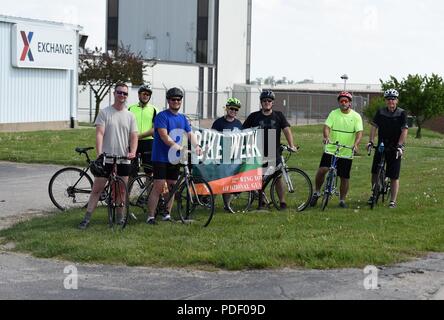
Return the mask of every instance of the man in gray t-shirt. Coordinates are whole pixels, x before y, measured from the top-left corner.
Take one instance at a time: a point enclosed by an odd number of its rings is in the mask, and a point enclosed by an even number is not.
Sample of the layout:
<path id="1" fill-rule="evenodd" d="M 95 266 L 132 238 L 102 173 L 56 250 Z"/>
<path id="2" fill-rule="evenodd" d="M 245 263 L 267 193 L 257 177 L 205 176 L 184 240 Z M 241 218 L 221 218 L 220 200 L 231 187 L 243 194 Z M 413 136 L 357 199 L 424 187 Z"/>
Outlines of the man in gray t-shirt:
<path id="1" fill-rule="evenodd" d="M 128 87 L 124 84 L 120 83 L 115 86 L 114 97 L 114 104 L 100 111 L 95 123 L 96 129 L 96 150 L 99 157 L 104 153 L 108 155 L 123 156 L 133 160 L 137 149 L 138 137 L 138 130 L 135 117 L 126 107 L 126 102 L 128 95 Z M 103 174 L 95 172 L 95 178 L 88 204 L 86 213 L 84 218 L 79 225 L 80 230 L 88 227 L 92 214 L 97 206 L 98 201 L 107 181 L 107 178 L 112 170 L 112 164 L 107 160 Z M 124 160 L 117 163 L 117 175 L 122 177 L 126 184 L 131 170 L 131 165 L 129 160 Z M 119 207 L 117 214 L 116 220 L 119 224 L 124 217 L 122 215 L 123 207 Z M 120 198 L 124 199 L 124 193 Z"/>

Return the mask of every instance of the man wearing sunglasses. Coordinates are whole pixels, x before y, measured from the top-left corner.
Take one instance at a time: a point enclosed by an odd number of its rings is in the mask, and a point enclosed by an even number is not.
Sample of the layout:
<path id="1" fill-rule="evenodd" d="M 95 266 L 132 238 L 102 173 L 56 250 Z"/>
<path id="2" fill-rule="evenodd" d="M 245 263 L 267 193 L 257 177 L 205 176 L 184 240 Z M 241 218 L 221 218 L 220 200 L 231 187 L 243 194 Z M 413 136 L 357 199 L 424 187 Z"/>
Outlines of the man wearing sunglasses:
<path id="1" fill-rule="evenodd" d="M 386 176 L 391 179 L 391 198 L 389 204 L 389 208 L 396 208 L 397 204 L 396 202 L 399 189 L 399 179 L 401 164 L 401 157 L 404 150 L 404 146 L 408 132 L 407 115 L 405 111 L 397 106 L 399 94 L 397 90 L 393 89 L 389 89 L 384 92 L 386 107 L 379 109 L 376 113 L 371 123 L 370 140 L 367 146 L 371 148 L 374 144 L 375 135 L 378 134 L 378 147 L 383 141 L 385 149 L 386 168 Z M 380 162 L 380 154 L 375 151 L 372 166 L 372 185 L 376 184 L 378 163 Z M 372 200 L 371 196 L 367 203 L 371 204 Z"/>
<path id="2" fill-rule="evenodd" d="M 273 110 L 273 106 L 275 98 L 275 94 L 270 90 L 263 90 L 260 95 L 261 110 L 251 113 L 247 118 L 243 124 L 243 129 L 255 127 L 258 127 L 263 130 L 264 138 L 264 152 L 263 156 L 269 160 L 263 164 L 266 169 L 270 166 L 277 167 L 280 163 L 279 149 L 280 145 L 281 135 L 282 130 L 290 148 L 295 152 L 297 149 L 294 143 L 291 127 L 285 116 L 282 112 Z M 284 183 L 280 177 L 277 184 L 277 192 L 279 197 L 281 210 L 287 209 L 287 205 L 285 199 L 285 192 Z M 263 205 L 259 198 L 259 205 L 258 210 L 263 209 Z M 269 141 L 269 135 L 272 140 L 274 136 L 276 141 Z M 274 146 L 274 150 L 271 150 L 270 146 Z"/>
<path id="3" fill-rule="evenodd" d="M 142 163 L 152 165 L 151 156 L 153 142 L 154 128 L 154 118 L 157 113 L 157 109 L 153 104 L 149 104 L 153 91 L 149 85 L 141 85 L 138 91 L 139 103 L 129 106 L 128 110 L 132 112 L 135 115 L 137 124 L 139 130 L 137 154 L 141 155 Z M 153 172 L 145 167 L 145 173 L 150 174 Z"/>
<path id="4" fill-rule="evenodd" d="M 242 127 L 242 123 L 236 118 L 239 111 L 241 107 L 241 102 L 236 98 L 229 98 L 226 102 L 225 108 L 226 114 L 222 117 L 214 121 L 211 129 L 216 130 L 222 132 L 225 130 L 230 130 L 228 131 L 239 129 L 239 131 Z"/>
<path id="5" fill-rule="evenodd" d="M 127 110 L 126 105 L 128 94 L 128 86 L 123 83 L 117 83 L 115 87 L 114 96 L 114 104 L 100 111 L 95 122 L 96 130 L 96 150 L 99 163 L 103 152 L 110 155 L 124 156 L 130 159 L 134 158 L 136 153 L 138 140 L 138 129 L 135 117 L 132 113 Z M 107 178 L 112 170 L 112 163 L 107 163 L 100 174 L 96 173 L 85 216 L 79 225 L 80 230 L 86 229 L 90 222 L 91 217 L 97 205 L 98 201 L 107 181 Z M 117 175 L 122 177 L 127 184 L 131 169 L 131 165 L 129 160 L 119 160 L 117 166 Z M 116 219 L 119 224 L 122 219 L 122 208 L 119 208 Z"/>
<path id="6" fill-rule="evenodd" d="M 226 114 L 222 117 L 214 121 L 211 129 L 221 132 L 226 131 L 234 131 L 242 129 L 242 123 L 236 118 L 239 111 L 241 107 L 241 103 L 239 99 L 235 98 L 229 98 L 226 102 L 225 106 Z M 224 211 L 231 212 L 228 207 L 228 203 L 232 195 L 230 194 L 223 194 L 224 207 Z"/>
<path id="7" fill-rule="evenodd" d="M 328 144 L 338 142 L 342 145 L 353 147 L 354 152 L 358 152 L 358 147 L 362 138 L 363 128 L 362 118 L 356 111 L 352 110 L 352 94 L 343 90 L 336 98 L 340 106 L 331 112 L 325 122 L 323 129 L 323 143 L 325 147 L 315 179 L 315 191 L 310 202 L 310 206 L 315 206 L 320 195 L 320 190 L 324 182 L 325 177 L 331 164 L 332 156 L 336 150 L 336 146 Z M 350 173 L 352 165 L 353 151 L 343 147 L 339 152 L 337 164 L 337 173 L 340 178 L 340 196 L 339 207 L 343 208 L 347 207 L 345 201 L 349 188 Z"/>
<path id="8" fill-rule="evenodd" d="M 180 168 L 178 163 L 180 159 L 180 154 L 183 149 L 182 145 L 183 137 L 186 134 L 197 154 L 201 154 L 201 149 L 197 142 L 195 135 L 192 133 L 190 125 L 185 115 L 179 112 L 184 94 L 181 89 L 175 87 L 168 90 L 166 94 L 168 109 L 157 114 L 154 121 L 154 138 L 152 154 L 153 170 L 153 187 L 148 200 L 148 217 L 146 223 L 152 225 L 156 224 L 155 219 L 155 213 L 160 195 L 164 190 L 166 184 L 171 191 L 179 176 Z M 167 205 L 167 212 L 170 213 L 173 204 L 174 196 Z M 171 221 L 171 216 L 168 214 L 161 219 L 164 221 Z"/>

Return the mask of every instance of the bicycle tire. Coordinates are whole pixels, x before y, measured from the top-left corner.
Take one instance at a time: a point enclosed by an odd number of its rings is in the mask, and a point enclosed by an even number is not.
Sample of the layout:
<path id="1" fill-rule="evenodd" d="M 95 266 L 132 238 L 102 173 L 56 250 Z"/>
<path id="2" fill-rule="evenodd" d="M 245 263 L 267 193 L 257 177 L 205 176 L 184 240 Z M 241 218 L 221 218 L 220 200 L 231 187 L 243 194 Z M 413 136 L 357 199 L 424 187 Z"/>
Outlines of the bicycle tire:
<path id="1" fill-rule="evenodd" d="M 190 189 L 188 193 L 188 188 L 185 182 L 180 185 L 175 195 L 175 201 L 176 209 L 180 218 L 183 223 L 192 224 L 204 227 L 207 227 L 211 221 L 214 214 L 214 197 L 210 185 L 202 177 L 190 177 Z M 202 196 L 198 192 L 195 192 L 197 184 L 206 193 Z"/>
<path id="2" fill-rule="evenodd" d="M 296 204 L 296 211 L 301 212 L 308 207 L 313 194 L 313 190 L 311 181 L 308 175 L 302 170 L 298 168 L 286 168 L 288 176 L 292 183 L 293 189 L 294 189 L 293 193 L 287 193 L 290 195 L 291 201 L 290 203 Z M 279 178 L 285 179 L 281 174 L 273 178 L 270 190 L 271 195 L 271 199 L 274 205 L 277 210 L 281 210 L 279 198 L 277 192 L 276 185 Z"/>
<path id="3" fill-rule="evenodd" d="M 254 194 L 250 191 L 249 190 L 248 192 L 246 192 L 234 193 L 230 194 L 230 198 L 227 204 L 228 209 L 232 213 L 243 213 L 247 212 L 250 208 L 253 201 Z"/>
<path id="4" fill-rule="evenodd" d="M 333 182 L 335 178 L 335 174 L 330 170 L 328 173 L 326 182 L 323 194 L 323 196 L 321 204 L 321 210 L 324 211 L 327 205 L 332 194 L 331 194 L 333 187 Z"/>
<path id="5" fill-rule="evenodd" d="M 148 200 L 152 187 L 153 179 L 151 175 L 144 174 L 140 174 L 130 180 L 128 184 L 128 192 L 130 211 L 130 215 L 133 214 L 137 219 L 137 216 L 146 216 L 146 212 L 148 207 Z"/>
<path id="6" fill-rule="evenodd" d="M 51 201 L 59 210 L 64 211 L 79 208 L 85 208 L 88 203 L 93 184 L 93 180 L 85 171 L 75 167 L 66 167 L 56 172 L 51 178 L 48 187 L 48 193 Z"/>
<path id="7" fill-rule="evenodd" d="M 114 229 L 118 226 L 122 229 L 124 229 L 128 223 L 129 217 L 129 202 L 128 191 L 127 186 L 125 182 L 121 177 L 117 176 L 111 181 L 109 191 L 109 201 L 107 206 L 108 208 L 108 221 L 110 228 Z M 117 208 L 123 208 L 120 217 L 117 217 Z M 120 190 L 119 189 L 123 191 L 123 195 L 116 194 L 116 190 Z"/>

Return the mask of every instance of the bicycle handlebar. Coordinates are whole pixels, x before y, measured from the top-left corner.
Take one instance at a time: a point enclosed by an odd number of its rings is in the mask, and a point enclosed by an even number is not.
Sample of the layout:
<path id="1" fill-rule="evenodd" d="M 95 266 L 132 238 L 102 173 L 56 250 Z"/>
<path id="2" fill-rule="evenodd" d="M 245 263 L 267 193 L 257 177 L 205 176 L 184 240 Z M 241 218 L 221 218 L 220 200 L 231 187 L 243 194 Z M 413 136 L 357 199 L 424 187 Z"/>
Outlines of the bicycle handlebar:
<path id="1" fill-rule="evenodd" d="M 300 148 L 300 146 L 296 146 L 296 150 L 294 150 L 287 145 L 281 144 L 280 147 L 281 152 L 283 151 L 287 151 L 291 153 L 296 153 Z"/>

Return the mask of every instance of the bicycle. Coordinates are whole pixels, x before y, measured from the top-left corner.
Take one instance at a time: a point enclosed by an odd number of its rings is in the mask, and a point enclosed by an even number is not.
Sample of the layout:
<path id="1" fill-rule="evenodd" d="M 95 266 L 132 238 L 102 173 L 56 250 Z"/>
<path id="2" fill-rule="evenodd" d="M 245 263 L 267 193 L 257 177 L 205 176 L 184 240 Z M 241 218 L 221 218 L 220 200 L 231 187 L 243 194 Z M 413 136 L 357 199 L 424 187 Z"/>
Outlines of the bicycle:
<path id="1" fill-rule="evenodd" d="M 123 178 L 117 175 L 117 161 L 122 160 L 129 160 L 127 157 L 123 156 L 110 155 L 103 152 L 103 165 L 104 167 L 107 159 L 112 159 L 112 169 L 110 174 L 107 179 L 108 179 L 107 184 L 109 186 L 106 192 L 108 201 L 107 200 L 108 221 L 110 228 L 114 229 L 116 225 L 120 226 L 122 230 L 126 227 L 130 216 L 129 211 L 129 201 L 127 185 Z M 116 210 L 119 208 L 122 210 L 120 214 L 118 214 L 120 210 Z"/>
<path id="2" fill-rule="evenodd" d="M 68 167 L 58 170 L 50 179 L 48 187 L 48 193 L 52 203 L 61 211 L 65 211 L 77 208 L 85 208 L 89 200 L 89 196 L 92 190 L 93 180 L 88 173 L 91 160 L 87 151 L 95 149 L 92 147 L 83 148 L 79 147 L 74 149 L 80 155 L 84 154 L 86 157 L 87 166 L 82 169 L 75 167 Z M 106 191 L 108 187 L 107 185 L 99 200 L 100 201 L 106 201 Z"/>
<path id="3" fill-rule="evenodd" d="M 340 144 L 337 140 L 335 143 L 327 143 L 336 146 L 336 149 L 333 155 L 332 154 L 331 164 L 328 171 L 321 204 L 321 210 L 324 211 L 328 203 L 330 198 L 334 195 L 339 195 L 339 193 L 336 189 L 337 187 L 337 162 L 340 149 L 343 148 L 352 149 L 352 156 L 348 157 L 342 157 L 340 158 L 353 159 L 354 147 L 350 147 L 345 145 Z"/>
<path id="4" fill-rule="evenodd" d="M 281 159 L 281 163 L 275 168 L 271 168 L 272 173 L 263 175 L 263 185 L 261 190 L 256 190 L 248 192 L 248 201 L 244 211 L 248 211 L 252 204 L 256 199 L 259 200 L 260 205 L 269 208 L 273 205 L 278 210 L 282 210 L 277 190 L 277 184 L 279 179 L 283 178 L 288 191 L 291 195 L 291 200 L 295 205 L 298 212 L 302 211 L 309 205 L 313 190 L 311 181 L 308 175 L 301 169 L 294 167 L 288 167 L 287 163 L 292 154 L 296 152 L 286 145 L 280 145 L 279 151 L 279 155 Z M 269 184 L 270 186 L 270 196 L 271 200 L 266 196 L 266 190 Z M 289 153 L 284 157 L 283 153 L 285 151 Z"/>
<path id="5" fill-rule="evenodd" d="M 188 160 L 185 160 L 180 163 L 181 171 L 178 179 L 167 196 L 160 198 L 156 214 L 165 214 L 168 203 L 174 198 L 173 208 L 171 214 L 178 214 L 174 218 L 184 223 L 192 223 L 203 227 L 207 227 L 211 221 L 214 214 L 214 196 L 210 186 L 204 178 L 192 174 L 188 164 Z M 131 181 L 131 185 L 129 185 L 130 203 L 140 208 L 146 213 L 147 203 L 153 187 L 153 178 L 145 174 L 141 174 L 135 179 Z"/>
<path id="6" fill-rule="evenodd" d="M 377 204 L 380 197 L 382 202 L 384 202 L 386 197 L 387 199 L 390 195 L 391 189 L 391 183 L 390 179 L 386 176 L 386 172 L 385 168 L 386 164 L 385 153 L 387 150 L 382 142 L 379 146 L 369 145 L 368 150 L 368 156 L 370 156 L 372 149 L 376 149 L 378 153 L 380 153 L 381 158 L 378 164 L 377 177 L 376 182 L 372 186 L 372 192 L 370 204 L 370 208 L 373 209 L 376 204 Z M 399 156 L 398 150 L 396 153 L 396 160 Z"/>

